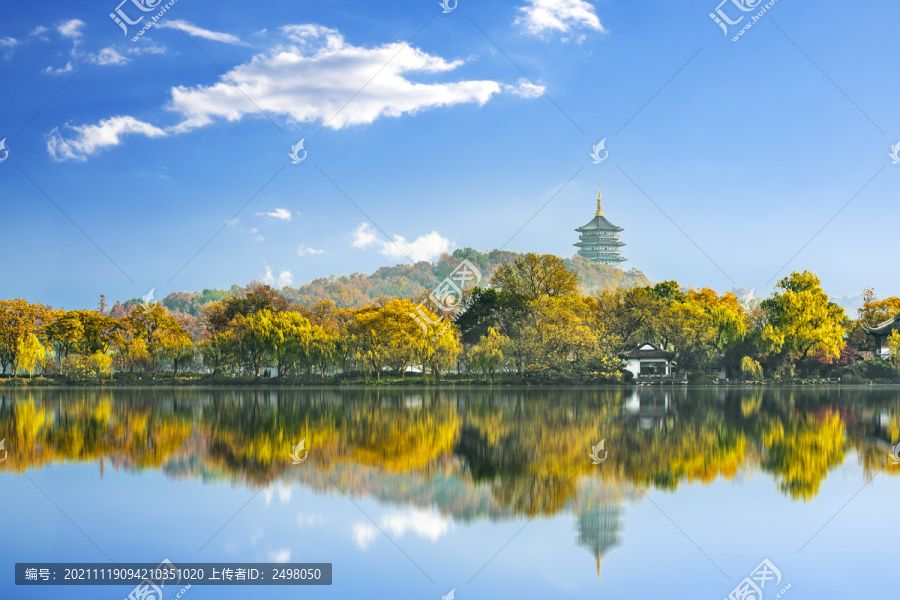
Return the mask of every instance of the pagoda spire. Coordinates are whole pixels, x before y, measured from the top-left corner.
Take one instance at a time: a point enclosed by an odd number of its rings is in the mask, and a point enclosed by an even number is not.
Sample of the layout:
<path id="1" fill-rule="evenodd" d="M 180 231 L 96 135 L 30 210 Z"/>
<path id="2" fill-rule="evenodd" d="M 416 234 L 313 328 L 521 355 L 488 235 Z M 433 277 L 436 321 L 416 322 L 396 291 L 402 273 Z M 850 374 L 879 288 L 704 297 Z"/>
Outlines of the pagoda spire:
<path id="1" fill-rule="evenodd" d="M 601 216 L 603 215 L 602 206 L 602 194 L 599 190 L 598 192 L 597 199 L 597 210 L 595 214 L 595 216 Z"/>

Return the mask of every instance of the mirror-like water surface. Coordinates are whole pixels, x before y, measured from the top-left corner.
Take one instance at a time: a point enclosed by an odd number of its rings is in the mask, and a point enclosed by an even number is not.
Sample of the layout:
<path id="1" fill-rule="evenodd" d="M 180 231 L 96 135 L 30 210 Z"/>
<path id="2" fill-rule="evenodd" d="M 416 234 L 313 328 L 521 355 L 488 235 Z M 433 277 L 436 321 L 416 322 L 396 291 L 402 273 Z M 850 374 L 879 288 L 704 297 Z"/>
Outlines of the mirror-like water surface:
<path id="1" fill-rule="evenodd" d="M 455 598 L 725 598 L 766 558 L 778 569 L 781 580 L 767 581 L 762 600 L 773 598 L 789 583 L 784 598 L 885 597 L 897 586 L 895 542 L 900 535 L 895 509 L 900 487 L 891 447 L 900 437 L 900 390 L 840 388 L 746 389 L 370 389 L 239 390 L 157 389 L 0 391 L 0 439 L 5 439 L 6 458 L 0 465 L 0 516 L 2 523 L 0 598 L 126 598 L 132 587 L 15 587 L 12 568 L 15 562 L 279 562 L 331 562 L 335 581 L 329 588 L 191 587 L 183 598 L 440 598 L 455 588 Z"/>

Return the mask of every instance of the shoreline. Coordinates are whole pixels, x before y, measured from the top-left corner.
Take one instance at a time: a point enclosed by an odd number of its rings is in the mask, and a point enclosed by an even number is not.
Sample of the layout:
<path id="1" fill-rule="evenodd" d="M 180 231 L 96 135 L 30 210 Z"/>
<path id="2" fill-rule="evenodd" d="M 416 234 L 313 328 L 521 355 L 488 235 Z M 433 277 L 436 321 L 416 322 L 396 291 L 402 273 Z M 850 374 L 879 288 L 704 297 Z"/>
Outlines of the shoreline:
<path id="1" fill-rule="evenodd" d="M 751 387 L 770 388 L 881 388 L 900 387 L 900 382 L 843 383 L 839 381 L 762 382 L 742 381 L 696 383 L 680 382 L 663 384 L 638 382 L 592 382 L 530 380 L 491 381 L 472 379 L 455 379 L 429 380 L 419 377 L 401 379 L 386 378 L 379 381 L 359 379 L 351 379 L 336 381 L 307 381 L 298 377 L 274 378 L 213 378 L 209 376 L 179 378 L 174 380 L 169 376 L 158 377 L 144 375 L 127 379 L 101 382 L 94 380 L 79 381 L 62 378 L 40 377 L 30 380 L 26 378 L 0 378 L 0 391 L 20 389 L 92 388 L 111 389 L 160 388 L 284 388 L 292 389 L 389 388 L 419 387 L 424 388 L 583 388 L 608 389 L 621 388 L 650 389 L 745 388 Z"/>

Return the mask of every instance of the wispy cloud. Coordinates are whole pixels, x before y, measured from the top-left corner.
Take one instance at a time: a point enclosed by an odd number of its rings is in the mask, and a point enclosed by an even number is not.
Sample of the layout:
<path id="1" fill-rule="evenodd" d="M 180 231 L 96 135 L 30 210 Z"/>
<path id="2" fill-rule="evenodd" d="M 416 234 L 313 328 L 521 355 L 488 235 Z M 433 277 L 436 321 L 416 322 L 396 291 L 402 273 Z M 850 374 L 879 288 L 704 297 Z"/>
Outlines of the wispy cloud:
<path id="1" fill-rule="evenodd" d="M 122 65 L 131 61 L 120 54 L 114 49 L 110 47 L 108 47 L 101 50 L 97 55 L 95 60 L 100 65 Z"/>
<path id="2" fill-rule="evenodd" d="M 352 233 L 352 246 L 358 248 L 376 248 L 380 254 L 396 259 L 409 258 L 416 262 L 431 260 L 450 250 L 452 243 L 436 231 L 420 236 L 409 243 L 403 236 L 395 235 L 391 241 L 387 241 L 377 234 L 375 228 L 368 223 L 361 223 Z"/>
<path id="3" fill-rule="evenodd" d="M 164 46 L 156 45 L 152 43 L 146 46 L 139 46 L 127 49 L 127 54 L 134 54 L 138 55 L 145 54 L 165 54 L 168 49 Z"/>
<path id="4" fill-rule="evenodd" d="M 269 217 L 268 218 L 290 222 L 292 219 L 292 214 L 290 210 L 282 208 L 276 208 L 272 211 L 268 212 L 261 212 L 256 214 L 259 216 Z"/>
<path id="5" fill-rule="evenodd" d="M 235 45 L 248 45 L 237 37 L 231 34 L 213 31 L 202 28 L 184 20 L 167 20 L 156 24 L 156 27 L 161 28 L 179 29 L 190 35 L 214 41 Z"/>
<path id="6" fill-rule="evenodd" d="M 520 97 L 527 98 L 532 98 L 540 96 L 544 93 L 546 86 L 535 84 L 524 78 L 520 78 L 517 85 L 504 85 L 504 91 L 508 92 Z"/>
<path id="7" fill-rule="evenodd" d="M 57 31 L 63 36 L 74 40 L 78 40 L 83 36 L 81 29 L 85 26 L 85 22 L 79 19 L 72 19 L 62 23 L 57 27 Z"/>
<path id="8" fill-rule="evenodd" d="M 301 256 L 316 255 L 323 254 L 325 250 L 311 248 L 305 245 L 306 244 L 301 244 L 297 249 L 297 253 Z"/>
<path id="9" fill-rule="evenodd" d="M 167 135 L 163 130 L 129 116 L 115 116 L 92 125 L 71 126 L 67 124 L 65 128 L 69 134 L 66 138 L 61 134 L 58 128 L 54 128 L 48 136 L 47 149 L 53 159 L 59 161 L 71 159 L 85 161 L 87 156 L 94 154 L 103 148 L 118 145 L 122 137 L 129 134 L 138 134 L 150 137 L 161 137 Z"/>
<path id="10" fill-rule="evenodd" d="M 549 31 L 556 31 L 565 33 L 575 28 L 587 28 L 602 32 L 606 31 L 595 12 L 594 6 L 584 0 L 526 0 L 525 5 L 518 8 L 521 14 L 515 19 L 515 23 L 524 26 L 529 33 L 540 36 Z"/>

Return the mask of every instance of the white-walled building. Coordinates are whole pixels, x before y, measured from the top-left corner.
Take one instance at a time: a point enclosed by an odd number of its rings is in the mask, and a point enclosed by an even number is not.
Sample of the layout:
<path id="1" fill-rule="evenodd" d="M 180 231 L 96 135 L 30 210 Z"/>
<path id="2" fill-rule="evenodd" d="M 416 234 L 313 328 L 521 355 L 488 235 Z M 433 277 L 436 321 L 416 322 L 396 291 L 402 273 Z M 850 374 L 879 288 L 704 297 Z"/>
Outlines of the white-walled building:
<path id="1" fill-rule="evenodd" d="M 651 343 L 643 343 L 638 348 L 619 354 L 619 358 L 625 362 L 624 368 L 633 374 L 635 380 L 669 377 L 675 375 L 676 363 L 672 360 L 676 354 L 664 350 Z"/>

